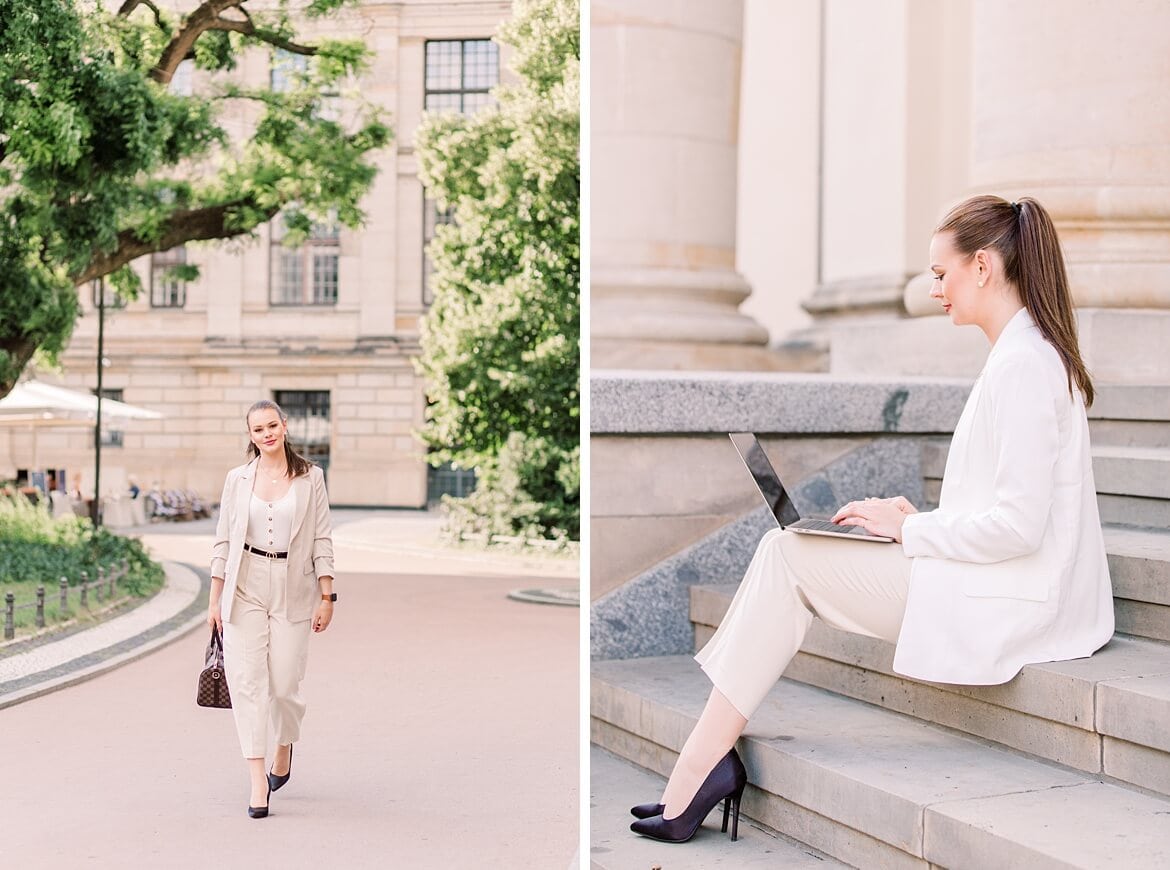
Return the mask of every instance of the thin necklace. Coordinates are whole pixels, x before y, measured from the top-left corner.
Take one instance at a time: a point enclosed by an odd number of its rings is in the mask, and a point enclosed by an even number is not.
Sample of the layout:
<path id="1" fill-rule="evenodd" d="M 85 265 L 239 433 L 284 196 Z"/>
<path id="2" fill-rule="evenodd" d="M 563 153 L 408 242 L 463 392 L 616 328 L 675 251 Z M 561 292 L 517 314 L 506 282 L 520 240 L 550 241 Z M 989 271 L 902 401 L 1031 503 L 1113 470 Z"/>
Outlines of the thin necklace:
<path id="1" fill-rule="evenodd" d="M 276 484 L 279 480 L 281 476 L 287 477 L 287 468 L 283 475 L 279 475 L 275 478 L 270 478 L 271 483 Z M 258 463 L 258 468 L 262 471 L 267 475 L 271 475 L 271 471 L 265 469 Z"/>

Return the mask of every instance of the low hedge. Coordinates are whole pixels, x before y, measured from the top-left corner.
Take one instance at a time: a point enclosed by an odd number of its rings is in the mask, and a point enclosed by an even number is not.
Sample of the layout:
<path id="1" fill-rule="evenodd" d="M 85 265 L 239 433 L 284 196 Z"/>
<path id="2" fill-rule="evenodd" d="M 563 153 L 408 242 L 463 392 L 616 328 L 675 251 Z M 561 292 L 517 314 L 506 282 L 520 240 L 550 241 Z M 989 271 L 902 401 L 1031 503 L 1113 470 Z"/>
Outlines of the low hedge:
<path id="1" fill-rule="evenodd" d="M 140 541 L 117 535 L 104 528 L 95 529 L 88 518 L 72 516 L 53 519 L 45 503 L 33 504 L 24 495 L 0 495 L 0 584 L 24 584 L 35 581 L 55 586 L 61 577 L 66 577 L 72 586 L 79 583 L 82 571 L 86 571 L 90 580 L 96 580 L 99 565 L 107 570 L 124 559 L 129 563 L 129 573 L 118 585 L 130 595 L 141 596 L 157 590 L 164 580 L 163 568 L 150 559 Z"/>

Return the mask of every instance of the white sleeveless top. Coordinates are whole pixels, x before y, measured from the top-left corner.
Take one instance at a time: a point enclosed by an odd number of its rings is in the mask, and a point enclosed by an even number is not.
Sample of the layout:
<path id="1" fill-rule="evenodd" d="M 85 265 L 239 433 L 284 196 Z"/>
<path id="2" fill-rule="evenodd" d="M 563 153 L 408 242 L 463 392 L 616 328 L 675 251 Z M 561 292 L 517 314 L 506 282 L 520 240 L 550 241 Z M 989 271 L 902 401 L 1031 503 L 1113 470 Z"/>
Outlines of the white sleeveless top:
<path id="1" fill-rule="evenodd" d="M 287 552 L 290 546 L 292 529 L 296 508 L 295 489 L 290 486 L 288 493 L 277 501 L 267 502 L 253 493 L 250 500 L 248 525 L 246 535 L 246 542 L 253 547 L 272 552 Z"/>

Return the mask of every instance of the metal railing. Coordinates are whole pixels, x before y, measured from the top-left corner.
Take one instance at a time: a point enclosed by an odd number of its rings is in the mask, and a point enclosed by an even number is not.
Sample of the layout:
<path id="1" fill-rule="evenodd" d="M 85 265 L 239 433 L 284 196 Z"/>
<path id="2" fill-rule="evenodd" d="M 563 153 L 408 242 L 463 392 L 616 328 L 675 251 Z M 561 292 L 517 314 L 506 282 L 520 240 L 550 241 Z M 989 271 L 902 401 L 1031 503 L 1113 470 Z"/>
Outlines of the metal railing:
<path id="1" fill-rule="evenodd" d="M 79 594 L 79 607 L 89 610 L 89 592 L 93 590 L 97 603 L 112 601 L 117 584 L 129 574 L 129 561 L 124 559 L 107 570 L 102 566 L 97 567 L 97 579 L 91 581 L 87 571 L 80 571 L 80 582 L 75 586 L 71 586 L 67 577 L 61 577 L 58 584 L 59 603 L 58 616 L 71 614 L 69 606 L 70 590 L 77 590 Z M 5 594 L 4 640 L 12 640 L 15 636 L 15 614 L 17 610 L 35 608 L 35 626 L 39 629 L 45 628 L 46 587 L 42 584 L 37 587 L 34 600 L 20 605 L 15 605 L 15 594 L 11 591 Z"/>

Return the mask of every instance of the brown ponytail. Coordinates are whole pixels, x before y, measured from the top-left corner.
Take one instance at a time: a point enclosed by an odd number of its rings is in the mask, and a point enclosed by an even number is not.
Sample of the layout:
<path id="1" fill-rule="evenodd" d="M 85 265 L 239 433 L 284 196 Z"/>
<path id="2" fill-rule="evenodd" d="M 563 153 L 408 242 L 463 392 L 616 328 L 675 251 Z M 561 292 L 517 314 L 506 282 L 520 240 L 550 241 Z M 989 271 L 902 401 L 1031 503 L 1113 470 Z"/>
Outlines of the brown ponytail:
<path id="1" fill-rule="evenodd" d="M 312 464 L 292 448 L 290 441 L 286 434 L 284 442 L 284 449 L 288 473 L 293 478 L 308 474 Z M 275 410 L 282 421 L 287 423 L 287 416 L 278 404 L 270 400 L 259 400 L 250 407 L 246 415 L 246 429 L 249 425 L 247 422 L 253 412 L 264 409 L 270 409 Z M 255 443 L 250 440 L 246 449 L 246 459 L 251 459 L 261 454 Z"/>
<path id="2" fill-rule="evenodd" d="M 1080 355 L 1076 325 L 1064 261 L 1055 227 L 1047 211 L 1033 198 L 1025 197 L 1012 204 L 997 196 L 982 195 L 969 198 L 952 209 L 938 226 L 936 232 L 951 232 L 956 250 L 970 258 L 978 249 L 995 249 L 1004 261 L 1005 279 L 1018 289 L 1021 300 L 1044 337 L 1057 351 L 1064 363 L 1071 393 L 1074 380 L 1087 405 L 1091 407 L 1095 394 L 1091 379 Z"/>

